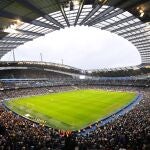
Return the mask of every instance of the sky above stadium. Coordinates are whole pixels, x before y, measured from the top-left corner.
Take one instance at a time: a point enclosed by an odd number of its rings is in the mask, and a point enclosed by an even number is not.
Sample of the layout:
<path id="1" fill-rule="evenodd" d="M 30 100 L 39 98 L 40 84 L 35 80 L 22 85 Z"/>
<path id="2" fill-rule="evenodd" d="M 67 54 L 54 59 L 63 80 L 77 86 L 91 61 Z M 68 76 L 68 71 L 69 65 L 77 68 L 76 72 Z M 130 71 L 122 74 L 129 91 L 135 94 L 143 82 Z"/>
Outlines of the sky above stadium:
<path id="1" fill-rule="evenodd" d="M 27 61 L 41 61 L 40 52 L 42 55 L 43 61 L 46 62 L 62 63 L 62 59 L 65 65 L 68 65 L 82 69 L 97 69 L 110 68 L 121 67 L 132 66 L 137 65 L 141 63 L 141 59 L 140 55 L 135 46 L 123 38 L 116 35 L 107 31 L 103 31 L 99 29 L 91 27 L 83 27 L 76 26 L 78 27 L 72 27 L 53 32 L 25 44 L 15 49 L 15 58 L 17 62 L 22 60 Z M 10 61 L 14 59 L 11 51 L 4 56 L 1 60 L 6 61 Z"/>

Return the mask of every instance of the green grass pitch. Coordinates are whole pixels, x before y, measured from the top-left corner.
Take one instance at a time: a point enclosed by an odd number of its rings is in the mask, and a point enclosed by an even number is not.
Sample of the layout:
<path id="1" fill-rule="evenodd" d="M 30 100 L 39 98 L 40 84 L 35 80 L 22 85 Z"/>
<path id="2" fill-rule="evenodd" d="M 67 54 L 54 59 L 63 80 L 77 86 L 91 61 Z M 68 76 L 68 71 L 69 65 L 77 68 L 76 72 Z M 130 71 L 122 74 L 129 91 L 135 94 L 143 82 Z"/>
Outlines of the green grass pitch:
<path id="1" fill-rule="evenodd" d="M 46 121 L 46 125 L 57 129 L 68 130 L 78 130 L 87 126 L 111 114 L 129 103 L 135 98 L 136 94 L 137 93 L 125 92 L 106 91 L 100 90 L 87 89 L 85 90 L 78 90 L 59 93 L 48 94 L 40 96 L 34 96 L 16 99 L 5 102 L 6 105 L 11 109 L 17 113 L 23 116 L 27 114 L 30 114 L 32 119 L 37 119 Z"/>

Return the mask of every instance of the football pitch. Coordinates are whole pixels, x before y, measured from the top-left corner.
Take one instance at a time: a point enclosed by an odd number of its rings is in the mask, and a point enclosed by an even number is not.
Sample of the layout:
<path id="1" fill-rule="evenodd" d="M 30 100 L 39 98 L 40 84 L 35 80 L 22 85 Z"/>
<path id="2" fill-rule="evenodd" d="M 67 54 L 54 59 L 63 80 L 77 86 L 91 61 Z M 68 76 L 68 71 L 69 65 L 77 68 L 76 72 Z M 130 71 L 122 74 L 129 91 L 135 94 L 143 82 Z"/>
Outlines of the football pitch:
<path id="1" fill-rule="evenodd" d="M 46 125 L 57 129 L 68 130 L 72 130 L 70 131 L 77 130 L 87 127 L 89 125 L 111 114 L 130 103 L 135 97 L 137 93 L 127 92 L 121 92 L 109 91 L 99 90 L 87 89 L 85 90 L 79 90 L 57 93 L 49 94 L 38 96 L 33 96 L 21 98 L 18 98 L 13 100 L 5 101 L 5 105 L 12 110 L 17 113 L 23 116 L 28 116 L 32 120 L 39 122 L 41 122 L 45 121 Z"/>

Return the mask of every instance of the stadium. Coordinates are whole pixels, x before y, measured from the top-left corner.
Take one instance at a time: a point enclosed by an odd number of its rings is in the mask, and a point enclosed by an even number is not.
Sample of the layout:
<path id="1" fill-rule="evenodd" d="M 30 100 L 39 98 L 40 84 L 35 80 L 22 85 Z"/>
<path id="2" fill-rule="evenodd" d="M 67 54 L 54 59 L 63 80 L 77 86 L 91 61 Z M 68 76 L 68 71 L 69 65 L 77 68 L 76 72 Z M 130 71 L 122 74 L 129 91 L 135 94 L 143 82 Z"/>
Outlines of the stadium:
<path id="1" fill-rule="evenodd" d="M 50 0 L 2 0 L 0 3 L 0 59 L 11 50 L 14 54 L 14 49 L 28 42 L 52 32 L 72 26 L 87 26 L 109 31 L 118 35 L 131 42 L 137 49 L 141 58 L 141 65 L 117 68 L 86 70 L 67 65 L 52 62 L 34 61 L 16 61 L 14 56 L 14 61 L 0 61 L 0 149 L 5 150 L 101 150 L 150 150 L 150 53 L 150 0 Z"/>

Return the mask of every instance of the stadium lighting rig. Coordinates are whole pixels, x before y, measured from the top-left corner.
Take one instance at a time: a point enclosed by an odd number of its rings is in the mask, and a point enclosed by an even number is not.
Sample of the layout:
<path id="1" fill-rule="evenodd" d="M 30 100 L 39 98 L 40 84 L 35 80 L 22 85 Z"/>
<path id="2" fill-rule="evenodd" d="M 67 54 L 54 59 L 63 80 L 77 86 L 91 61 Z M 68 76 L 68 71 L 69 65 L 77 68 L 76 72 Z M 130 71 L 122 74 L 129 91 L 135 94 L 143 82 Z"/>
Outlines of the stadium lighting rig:
<path id="1" fill-rule="evenodd" d="M 3 30 L 4 32 L 11 33 L 18 33 L 20 32 L 16 30 L 18 26 L 20 26 L 22 23 L 20 19 L 15 19 L 17 20 L 13 20 L 15 21 L 9 26 Z"/>
<path id="2" fill-rule="evenodd" d="M 74 5 L 74 6 L 79 5 L 80 1 L 79 3 L 79 0 L 72 0 L 72 1 Z"/>
<path id="3" fill-rule="evenodd" d="M 60 1 L 64 6 L 65 7 L 69 7 L 71 12 L 73 9 L 74 11 L 74 7 L 78 5 L 79 5 L 81 0 L 69 0 L 65 1 Z"/>
<path id="4" fill-rule="evenodd" d="M 104 3 L 105 3 L 109 0 L 99 0 L 99 2 Z"/>
<path id="5" fill-rule="evenodd" d="M 144 11 L 142 10 L 138 11 L 140 12 L 140 17 L 142 18 L 144 15 Z"/>
<path id="6" fill-rule="evenodd" d="M 79 5 L 80 1 L 79 3 L 79 0 L 71 0 L 69 3 L 70 11 L 74 10 L 74 7 L 78 5 Z"/>
<path id="7" fill-rule="evenodd" d="M 141 18 L 145 16 L 143 15 L 145 15 L 144 8 L 138 7 L 137 8 L 137 9 Z"/>

